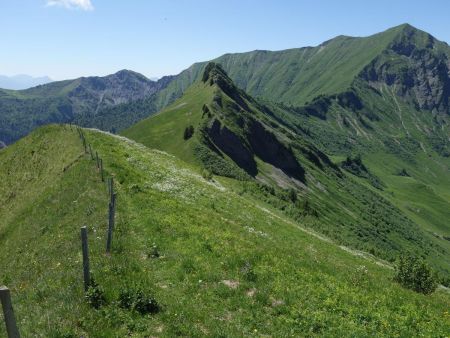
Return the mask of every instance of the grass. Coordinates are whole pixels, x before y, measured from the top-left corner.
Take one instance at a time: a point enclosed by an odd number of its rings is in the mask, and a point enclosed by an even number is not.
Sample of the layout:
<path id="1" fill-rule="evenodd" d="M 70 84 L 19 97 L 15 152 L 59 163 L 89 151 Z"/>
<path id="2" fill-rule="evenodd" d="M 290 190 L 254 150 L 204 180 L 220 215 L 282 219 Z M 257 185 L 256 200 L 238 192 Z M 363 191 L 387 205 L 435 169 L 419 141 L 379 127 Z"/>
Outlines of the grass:
<path id="1" fill-rule="evenodd" d="M 271 106 L 279 120 L 303 138 L 308 140 L 332 158 L 334 163 L 338 164 L 348 156 L 362 155 L 363 162 L 382 184 L 382 189 L 375 190 L 370 184 L 370 180 L 358 179 L 355 175 L 351 177 L 368 190 L 372 191 L 400 209 L 401 213 L 422 229 L 421 238 L 432 243 L 430 247 L 439 247 L 440 254 L 430 254 L 427 259 L 446 276 L 450 271 L 450 266 L 447 262 L 450 251 L 449 241 L 443 238 L 450 236 L 447 220 L 449 216 L 450 202 L 449 158 L 437 151 L 433 140 L 438 139 L 440 144 L 445 145 L 448 132 L 447 123 L 443 122 L 438 127 L 431 112 L 418 109 L 400 97 L 396 97 L 392 88 L 382 84 L 377 92 L 357 80 L 354 84 L 354 89 L 363 103 L 363 108 L 358 111 L 340 105 L 332 100 L 325 114 L 326 118 L 320 118 L 303 113 L 303 108 L 295 108 Z M 350 207 L 354 202 L 346 201 L 345 208 L 354 213 Z M 404 169 L 410 177 L 398 175 Z M 342 195 L 333 195 L 336 201 L 342 200 Z M 340 217 L 333 217 L 333 223 L 339 223 Z M 360 219 L 372 213 L 368 210 Z M 403 238 L 410 237 L 405 230 Z M 415 250 L 413 245 L 405 250 Z M 358 247 L 366 251 L 372 249 Z M 375 237 L 379 240 L 380 236 L 376 233 Z M 352 230 L 358 232 L 358 226 Z M 363 241 L 367 242 L 367 238 L 363 236 Z M 391 229 L 399 228 L 391 225 Z M 427 248 L 424 253 L 429 252 Z"/>
<path id="2" fill-rule="evenodd" d="M 230 79 L 222 73 L 222 81 L 229 84 L 228 96 L 219 86 L 197 81 L 187 90 L 184 95 L 163 111 L 142 121 L 125 131 L 124 135 L 149 147 L 167 151 L 198 169 L 202 167 L 211 168 L 218 175 L 238 178 L 238 174 L 232 175 L 235 162 L 224 154 L 220 161 L 212 162 L 217 156 L 213 150 L 199 156 L 198 145 L 202 141 L 204 126 L 212 126 L 211 120 L 216 119 L 240 138 L 245 145 L 265 142 L 261 136 L 249 134 L 246 121 L 256 120 L 276 135 L 278 140 L 287 148 L 294 149 L 294 154 L 306 173 L 304 185 L 300 185 L 278 168 L 258 158 L 261 154 L 253 156 L 257 166 L 256 180 L 238 184 L 247 197 L 255 198 L 270 204 L 297 221 L 306 222 L 307 226 L 333 239 L 341 244 L 365 251 L 392 262 L 406 252 L 412 252 L 425 257 L 444 277 L 450 273 L 450 265 L 447 258 L 450 251 L 449 243 L 444 238 L 447 225 L 442 223 L 446 218 L 446 202 L 436 203 L 439 199 L 429 200 L 418 195 L 416 199 L 425 203 L 424 211 L 433 210 L 434 216 L 427 219 L 428 225 L 411 213 L 411 207 L 405 208 L 404 200 L 410 192 L 399 188 L 398 195 L 393 195 L 396 180 L 387 180 L 387 173 L 398 173 L 406 161 L 413 161 L 413 156 L 409 150 L 398 150 L 397 142 L 392 142 L 392 150 L 399 152 L 395 155 L 379 150 L 378 140 L 393 140 L 386 135 L 379 136 L 377 129 L 367 130 L 357 121 L 353 114 L 331 100 L 327 120 L 313 118 L 309 115 L 303 115 L 284 107 L 273 107 L 272 115 L 267 113 L 267 109 L 234 87 Z M 352 148 L 366 154 L 363 165 L 369 165 L 369 170 L 356 175 L 345 174 L 326 162 L 327 157 L 318 153 L 316 146 L 328 153 L 334 153 L 339 165 Z M 380 109 L 386 107 L 391 111 L 397 107 L 391 95 L 376 105 Z M 289 203 L 285 189 L 295 188 L 301 197 L 297 203 Z M 196 131 L 193 137 L 186 141 L 182 136 L 184 128 L 192 124 Z M 354 120 L 346 131 L 336 120 L 343 115 Z M 401 123 L 395 114 L 381 121 L 384 128 L 392 122 Z M 203 105 L 210 107 L 211 117 L 204 117 Z M 214 104 L 214 98 L 220 95 L 222 103 L 220 109 Z M 429 232 L 435 225 L 440 229 L 437 236 Z M 306 134 L 297 125 L 306 126 L 311 131 Z M 240 98 L 246 102 L 247 107 L 238 105 Z M 441 170 L 438 174 L 445 179 L 445 170 Z M 215 149 L 223 150 L 217 141 Z M 409 164 L 407 170 L 416 173 Z M 391 167 L 380 167 L 384 163 Z M 258 180 L 266 185 L 259 185 Z M 246 182 L 251 178 L 247 175 Z"/>
<path id="3" fill-rule="evenodd" d="M 139 139 L 141 143 L 145 144 L 157 149 L 163 149 L 168 152 L 187 162 L 195 162 L 194 147 L 197 137 L 192 137 L 187 141 L 183 139 L 183 135 L 185 128 L 191 125 L 195 126 L 194 135 L 199 132 L 199 127 L 203 114 L 202 110 L 203 104 L 210 101 L 214 92 L 214 88 L 206 86 L 198 82 L 188 89 L 182 99 L 175 102 L 157 114 L 141 121 L 132 126 L 123 132 L 124 135 L 133 139 Z M 155 125 L 159 127 L 149 129 L 148 125 Z"/>
<path id="4" fill-rule="evenodd" d="M 280 51 L 273 51 L 259 50 L 243 53 L 229 53 L 212 60 L 222 65 L 237 86 L 253 96 L 287 104 L 300 105 L 312 100 L 319 95 L 329 95 L 339 93 L 348 89 L 359 72 L 410 26 L 402 25 L 368 37 L 357 37 L 339 36 L 315 47 L 294 48 Z M 201 77 L 207 61 L 195 64 L 178 75 L 176 79 L 170 83 L 168 87 L 159 93 L 159 108 L 164 107 L 174 97 L 180 97 L 189 86 Z"/>
<path id="5" fill-rule="evenodd" d="M 7 258 L 0 262 L 0 281 L 11 288 L 20 329 L 23 336 L 50 337 L 122 337 L 128 335 L 136 337 L 155 336 L 341 336 L 350 333 L 357 337 L 428 336 L 446 336 L 450 331 L 448 312 L 450 301 L 449 293 L 441 290 L 430 296 L 425 296 L 403 289 L 392 281 L 393 271 L 369 259 L 356 256 L 302 230 L 302 225 L 289 219 L 272 207 L 239 191 L 233 180 L 225 179 L 207 181 L 173 156 L 141 146 L 125 139 L 85 129 L 86 138 L 103 158 L 107 174 L 115 177 L 118 209 L 112 256 L 105 256 L 106 213 L 108 199 L 106 186 L 100 182 L 94 163 L 83 152 L 77 133 L 67 127 L 49 126 L 41 128 L 12 146 L 0 151 L 0 182 L 2 201 L 0 209 L 0 255 Z M 90 308 L 83 299 L 79 229 L 82 224 L 88 224 L 93 277 L 104 290 L 108 303 L 97 310 Z M 138 287 L 155 298 L 163 310 L 158 314 L 144 315 L 119 307 L 117 301 L 121 290 Z M 156 246 L 159 258 L 152 258 Z"/>

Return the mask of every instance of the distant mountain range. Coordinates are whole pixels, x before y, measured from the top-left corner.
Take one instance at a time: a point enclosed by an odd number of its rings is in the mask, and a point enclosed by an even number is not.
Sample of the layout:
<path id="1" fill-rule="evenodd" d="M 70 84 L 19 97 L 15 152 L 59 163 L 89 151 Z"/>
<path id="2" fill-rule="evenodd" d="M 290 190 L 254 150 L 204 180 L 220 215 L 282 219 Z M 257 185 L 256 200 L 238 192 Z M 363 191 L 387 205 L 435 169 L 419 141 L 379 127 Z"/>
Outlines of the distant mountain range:
<path id="1" fill-rule="evenodd" d="M 53 81 L 48 76 L 38 77 L 34 77 L 27 75 L 22 74 L 20 75 L 10 76 L 0 75 L 0 88 L 6 89 L 17 90 L 21 90 L 30 88 L 36 86 L 46 84 Z"/>
<path id="2" fill-rule="evenodd" d="M 405 24 L 368 37 L 357 37 L 339 36 L 316 47 L 297 48 L 280 51 L 255 51 L 246 53 L 226 54 L 212 61 L 221 65 L 238 87 L 255 97 L 294 106 L 304 105 L 321 95 L 332 95 L 344 92 L 363 80 L 373 84 L 382 79 L 387 85 L 395 85 L 395 92 L 415 102 L 420 108 L 449 112 L 448 100 L 450 89 L 448 78 L 450 48 L 427 33 Z M 160 110 L 182 95 L 191 84 L 200 77 L 207 62 L 202 62 L 193 65 L 176 76 L 169 76 L 153 81 L 140 74 L 130 71 L 123 71 L 104 77 L 89 77 L 57 82 L 22 91 L 0 90 L 0 140 L 8 144 L 25 135 L 36 126 L 52 122 L 75 122 L 84 126 L 95 127 L 110 131 L 119 131 Z"/>
<path id="3" fill-rule="evenodd" d="M 72 80 L 59 81 L 19 91 L 7 90 L 0 89 L 0 140 L 8 144 L 23 136 L 36 127 L 50 123 L 72 122 L 85 126 L 95 126 L 107 130 L 121 129 L 127 127 L 149 115 L 146 110 L 138 110 L 131 113 L 122 114 L 113 110 L 108 109 L 122 104 L 143 101 L 151 106 L 153 95 L 167 86 L 172 77 L 165 77 L 155 82 L 138 73 L 127 70 L 122 70 L 114 74 L 103 77 L 84 77 Z M 127 106 L 130 110 L 134 106 Z"/>

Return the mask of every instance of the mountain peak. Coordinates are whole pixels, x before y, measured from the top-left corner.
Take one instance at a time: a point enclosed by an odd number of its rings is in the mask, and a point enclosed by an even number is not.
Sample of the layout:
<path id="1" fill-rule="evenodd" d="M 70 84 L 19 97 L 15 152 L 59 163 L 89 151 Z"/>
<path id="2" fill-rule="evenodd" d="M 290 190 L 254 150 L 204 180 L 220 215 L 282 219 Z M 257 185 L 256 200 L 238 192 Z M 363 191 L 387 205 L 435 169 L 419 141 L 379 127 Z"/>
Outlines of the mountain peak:
<path id="1" fill-rule="evenodd" d="M 230 97 L 241 104 L 245 104 L 243 98 L 245 97 L 249 99 L 245 93 L 240 91 L 235 85 L 233 81 L 219 63 L 209 62 L 206 66 L 204 70 L 202 78 L 202 82 L 209 83 L 210 86 L 215 85 L 219 88 Z"/>
<path id="2" fill-rule="evenodd" d="M 202 81 L 206 83 L 209 79 L 211 85 L 215 83 L 218 84 L 221 82 L 221 79 L 225 80 L 228 82 L 232 82 L 232 81 L 228 76 L 224 69 L 222 68 L 220 64 L 213 62 L 209 62 L 206 66 L 203 73 L 202 80 Z"/>
<path id="3" fill-rule="evenodd" d="M 397 52 L 404 55 L 409 55 L 415 49 L 421 49 L 432 48 L 437 41 L 432 35 L 413 26 L 407 23 L 400 25 L 395 27 L 387 31 L 397 31 L 397 33 L 392 41 L 391 48 Z"/>
<path id="4" fill-rule="evenodd" d="M 150 82 L 148 81 L 154 82 L 143 75 L 137 72 L 131 70 L 123 69 L 109 76 L 114 77 L 116 77 L 120 79 L 124 79 L 130 77 L 136 78 L 144 82 Z"/>

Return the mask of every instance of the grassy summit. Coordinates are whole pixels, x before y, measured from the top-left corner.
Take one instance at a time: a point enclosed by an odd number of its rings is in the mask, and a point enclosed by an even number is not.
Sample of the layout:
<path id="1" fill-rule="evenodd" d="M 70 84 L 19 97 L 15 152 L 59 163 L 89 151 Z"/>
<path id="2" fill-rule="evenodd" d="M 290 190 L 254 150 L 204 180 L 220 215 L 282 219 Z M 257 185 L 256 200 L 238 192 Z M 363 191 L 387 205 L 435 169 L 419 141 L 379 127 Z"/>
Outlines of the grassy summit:
<path id="1" fill-rule="evenodd" d="M 0 151 L 0 256 L 0 281 L 11 288 L 18 322 L 23 336 L 67 337 L 85 335 L 92 337 L 123 336 L 220 336 L 261 335 L 284 336 L 315 335 L 342 336 L 351 332 L 358 336 L 444 336 L 450 329 L 447 312 L 450 302 L 449 294 L 442 290 L 428 297 L 405 290 L 392 281 L 392 270 L 374 260 L 360 257 L 304 230 L 301 224 L 291 221 L 269 205 L 244 194 L 228 179 L 205 180 L 183 162 L 168 154 L 146 148 L 126 139 L 91 130 L 84 130 L 87 140 L 104 160 L 106 173 L 115 177 L 118 209 L 112 256 L 104 256 L 108 196 L 106 186 L 101 183 L 93 161 L 85 154 L 76 131 L 67 127 L 49 126 L 39 129 L 10 147 Z M 79 227 L 88 224 L 93 276 L 106 296 L 107 304 L 97 309 L 90 308 L 83 298 Z M 143 295 L 150 295 L 162 306 L 159 314 L 145 315 L 120 307 L 119 296 L 127 290 L 133 293 L 140 288 Z"/>

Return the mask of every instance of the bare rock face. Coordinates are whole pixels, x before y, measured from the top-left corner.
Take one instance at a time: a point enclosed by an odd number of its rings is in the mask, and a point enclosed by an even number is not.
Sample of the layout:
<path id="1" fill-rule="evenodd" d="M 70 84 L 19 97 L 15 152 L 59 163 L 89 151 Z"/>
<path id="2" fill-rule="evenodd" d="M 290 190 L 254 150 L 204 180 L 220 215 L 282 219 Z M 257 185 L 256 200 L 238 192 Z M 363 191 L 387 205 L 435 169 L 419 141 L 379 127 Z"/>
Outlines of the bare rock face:
<path id="1" fill-rule="evenodd" d="M 428 34 L 409 27 L 380 55 L 367 66 L 359 76 L 375 85 L 383 83 L 389 86 L 399 95 L 415 103 L 418 108 L 450 114 L 449 100 L 450 96 L 450 48 L 445 44 L 438 41 Z"/>
<path id="2" fill-rule="evenodd" d="M 170 82 L 167 78 L 163 78 L 158 81 L 152 81 L 138 73 L 127 70 L 123 70 L 114 74 L 103 77 L 91 77 L 81 78 L 78 84 L 68 95 L 74 110 L 74 114 L 81 113 L 85 113 L 85 111 L 97 112 L 102 109 L 120 104 L 138 100 L 148 97 L 162 89 Z"/>
<path id="3" fill-rule="evenodd" d="M 257 166 L 250 149 L 245 144 L 241 138 L 234 133 L 226 126 L 222 126 L 218 120 L 214 120 L 211 127 L 208 131 L 209 136 L 216 146 L 228 156 L 241 168 L 246 171 L 249 175 L 254 176 L 257 174 Z"/>

